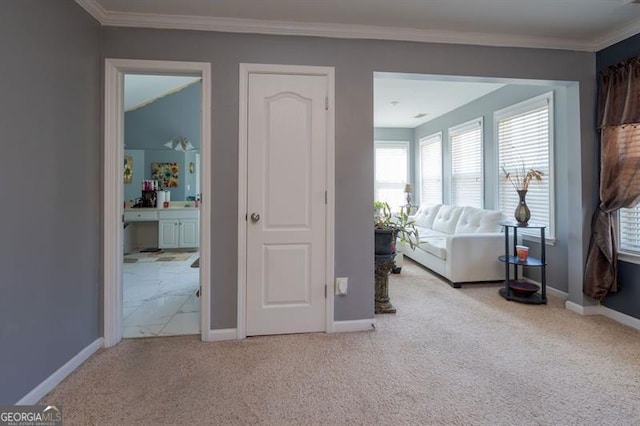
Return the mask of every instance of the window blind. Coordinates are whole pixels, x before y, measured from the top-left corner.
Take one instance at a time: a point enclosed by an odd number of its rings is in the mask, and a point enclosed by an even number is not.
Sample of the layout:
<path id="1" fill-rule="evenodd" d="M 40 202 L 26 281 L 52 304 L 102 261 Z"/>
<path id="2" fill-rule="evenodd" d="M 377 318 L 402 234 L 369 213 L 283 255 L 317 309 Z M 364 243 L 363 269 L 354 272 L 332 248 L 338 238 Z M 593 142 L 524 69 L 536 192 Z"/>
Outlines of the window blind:
<path id="1" fill-rule="evenodd" d="M 640 255 L 640 205 L 636 205 L 634 208 L 622 208 L 619 212 L 619 250 L 623 252 L 627 252 Z"/>
<path id="2" fill-rule="evenodd" d="M 512 174 L 518 170 L 522 177 L 530 169 L 536 169 L 543 173 L 541 182 L 531 180 L 526 197 L 526 202 L 531 212 L 530 222 L 547 226 L 547 236 L 554 239 L 553 230 L 551 204 L 552 197 L 551 176 L 551 152 L 550 137 L 552 130 L 550 124 L 550 96 L 542 99 L 537 99 L 520 104 L 511 111 L 497 113 L 497 133 L 500 174 L 498 195 L 499 199 L 499 209 L 505 213 L 506 217 L 513 218 L 514 211 L 519 201 L 517 191 L 508 180 L 504 179 L 503 167 Z M 528 230 L 521 230 L 526 234 Z"/>
<path id="3" fill-rule="evenodd" d="M 402 206 L 406 204 L 404 189 L 405 185 L 409 180 L 408 156 L 409 152 L 409 142 L 375 142 L 375 171 L 374 200 L 378 201 L 387 202 L 393 211 L 397 211 Z"/>
<path id="4" fill-rule="evenodd" d="M 478 119 L 473 122 L 450 129 L 449 134 L 451 154 L 451 178 L 450 205 L 483 207 L 482 141 L 482 122 Z"/>
<path id="5" fill-rule="evenodd" d="M 419 148 L 420 152 L 419 167 L 420 165 L 420 205 L 433 205 L 442 203 L 442 136 L 439 132 L 438 134 L 432 135 L 420 140 Z"/>
<path id="6" fill-rule="evenodd" d="M 618 228 L 619 232 L 618 245 L 620 251 L 638 255 L 640 255 L 640 203 L 634 207 L 620 209 L 618 219 Z M 640 126 L 636 125 L 630 125 L 626 126 L 622 126 L 613 130 L 617 133 L 617 138 L 620 144 L 624 144 L 629 156 L 637 159 L 640 155 Z M 632 168 L 622 168 L 625 175 L 622 181 L 629 182 L 630 185 L 637 184 L 636 170 Z"/>

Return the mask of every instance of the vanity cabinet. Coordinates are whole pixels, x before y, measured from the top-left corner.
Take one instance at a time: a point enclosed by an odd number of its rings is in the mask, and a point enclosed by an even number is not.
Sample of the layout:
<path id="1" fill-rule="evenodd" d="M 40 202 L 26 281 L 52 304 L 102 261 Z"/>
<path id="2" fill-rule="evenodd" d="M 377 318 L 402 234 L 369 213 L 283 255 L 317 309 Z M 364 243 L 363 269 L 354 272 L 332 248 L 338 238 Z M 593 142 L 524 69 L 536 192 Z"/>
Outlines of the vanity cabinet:
<path id="1" fill-rule="evenodd" d="M 169 210 L 165 211 L 159 211 L 158 234 L 158 248 L 195 248 L 199 247 L 199 214 L 198 210 L 190 211 L 185 210 L 181 211 L 174 211 Z"/>

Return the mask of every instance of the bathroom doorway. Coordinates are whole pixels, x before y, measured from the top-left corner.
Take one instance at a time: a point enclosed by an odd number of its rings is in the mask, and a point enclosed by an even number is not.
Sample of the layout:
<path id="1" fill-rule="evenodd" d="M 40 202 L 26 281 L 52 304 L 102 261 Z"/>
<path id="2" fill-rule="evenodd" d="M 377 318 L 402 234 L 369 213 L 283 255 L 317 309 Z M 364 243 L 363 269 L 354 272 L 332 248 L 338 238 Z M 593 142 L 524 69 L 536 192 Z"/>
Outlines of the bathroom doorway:
<path id="1" fill-rule="evenodd" d="M 199 223 L 201 195 L 199 191 L 199 154 L 201 143 L 201 118 L 199 113 L 202 100 L 202 78 L 198 76 L 143 74 L 125 73 L 124 78 L 124 171 L 123 175 L 124 211 L 123 234 L 123 338 L 200 334 L 199 259 Z"/>
<path id="2" fill-rule="evenodd" d="M 124 337 L 162 336 L 200 333 L 202 340 L 208 340 L 210 319 L 209 281 L 210 223 L 202 219 L 210 217 L 210 201 L 206 195 L 210 193 L 210 63 L 107 59 L 105 77 L 105 139 L 104 238 L 105 242 L 104 287 L 104 345 L 108 347 L 117 344 Z M 126 96 L 135 85 L 148 87 L 141 92 L 148 94 L 131 100 Z M 189 95 L 197 100 L 193 105 L 182 104 L 172 109 L 167 106 Z M 183 115 L 183 128 L 177 124 L 179 115 Z M 139 82 L 128 84 L 132 77 Z M 174 80 L 169 85 L 165 80 Z"/>

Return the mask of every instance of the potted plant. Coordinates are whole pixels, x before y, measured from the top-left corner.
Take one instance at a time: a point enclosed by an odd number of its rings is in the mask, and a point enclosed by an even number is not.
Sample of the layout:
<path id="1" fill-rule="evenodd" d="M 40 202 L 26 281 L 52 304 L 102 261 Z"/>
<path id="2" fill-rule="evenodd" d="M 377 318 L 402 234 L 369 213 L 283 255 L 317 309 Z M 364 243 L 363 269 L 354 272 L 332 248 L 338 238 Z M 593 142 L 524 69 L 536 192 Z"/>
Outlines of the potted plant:
<path id="1" fill-rule="evenodd" d="M 502 168 L 505 180 L 509 181 L 516 191 L 519 197 L 519 201 L 514 213 L 514 216 L 519 225 L 526 226 L 531 216 L 530 211 L 526 203 L 525 198 L 531 181 L 541 182 L 543 174 L 541 171 L 531 168 L 527 169 L 522 163 L 522 166 L 509 173 L 503 165 Z"/>
<path id="2" fill-rule="evenodd" d="M 399 213 L 393 215 L 387 202 L 374 202 L 375 219 L 374 223 L 375 235 L 375 255 L 390 255 L 396 251 L 395 245 L 396 239 L 408 244 L 412 248 L 416 247 L 419 236 L 413 220 L 409 218 L 409 210 L 402 207 Z"/>

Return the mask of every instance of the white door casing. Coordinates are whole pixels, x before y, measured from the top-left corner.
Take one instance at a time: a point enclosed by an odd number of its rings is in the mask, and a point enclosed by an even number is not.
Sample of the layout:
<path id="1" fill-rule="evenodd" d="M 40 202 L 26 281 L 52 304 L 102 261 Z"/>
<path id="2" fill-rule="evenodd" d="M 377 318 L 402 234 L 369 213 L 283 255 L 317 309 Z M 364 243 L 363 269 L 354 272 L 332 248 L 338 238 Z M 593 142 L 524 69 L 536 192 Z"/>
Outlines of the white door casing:
<path id="1" fill-rule="evenodd" d="M 324 287 L 333 282 L 333 96 L 333 69 L 321 67 L 276 66 L 241 64 L 240 171 L 240 195 L 239 212 L 244 211 L 239 236 L 238 336 L 323 331 L 331 332 L 333 328 L 333 286 Z"/>
<path id="2" fill-rule="evenodd" d="M 203 160 L 201 164 L 201 189 L 203 194 L 211 194 L 211 67 L 210 63 L 122 59 L 105 59 L 105 96 L 104 161 L 103 195 L 104 199 L 103 226 L 104 255 L 103 274 L 104 302 L 104 347 L 115 346 L 122 339 L 122 232 L 118 232 L 122 227 L 123 201 L 123 187 L 122 183 L 124 146 L 124 113 L 123 94 L 125 73 L 176 74 L 198 75 L 202 77 L 201 121 L 201 144 L 200 153 Z M 210 225 L 211 196 L 204 196 L 200 205 L 200 224 L 199 229 L 202 236 L 200 247 L 200 262 L 201 336 L 202 340 L 212 340 L 213 334 L 210 329 L 210 260 L 211 256 Z"/>

